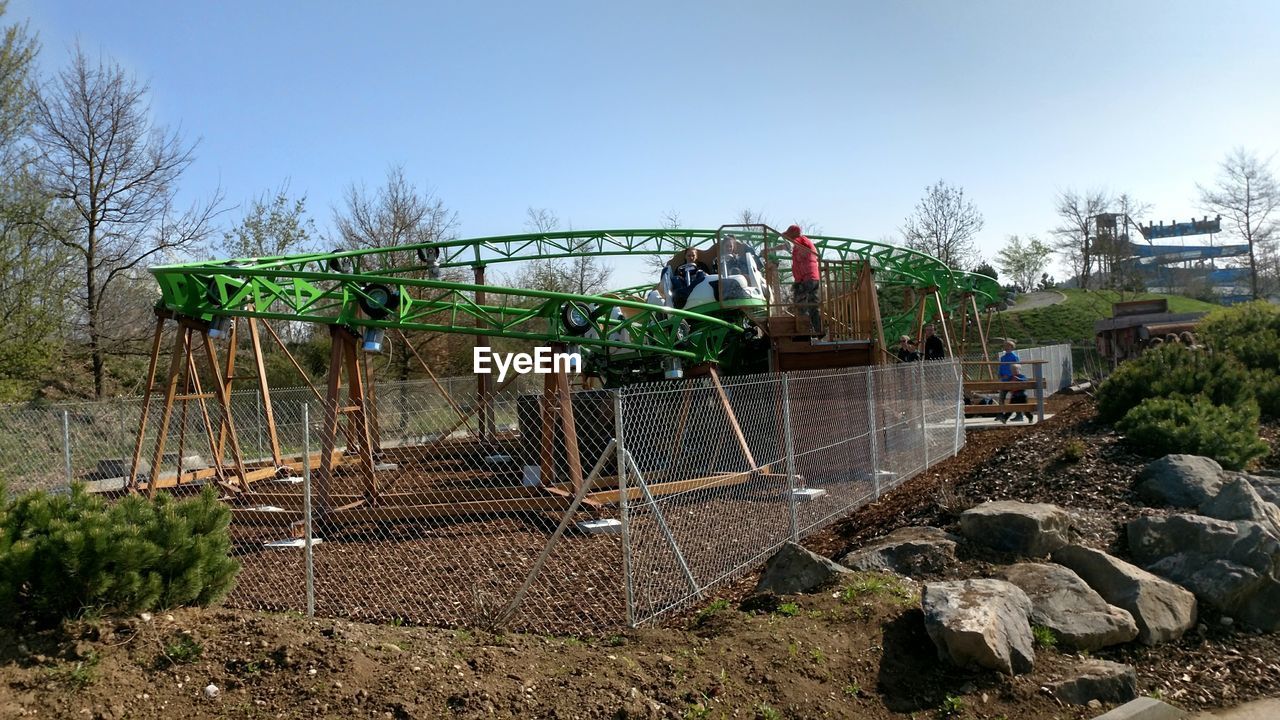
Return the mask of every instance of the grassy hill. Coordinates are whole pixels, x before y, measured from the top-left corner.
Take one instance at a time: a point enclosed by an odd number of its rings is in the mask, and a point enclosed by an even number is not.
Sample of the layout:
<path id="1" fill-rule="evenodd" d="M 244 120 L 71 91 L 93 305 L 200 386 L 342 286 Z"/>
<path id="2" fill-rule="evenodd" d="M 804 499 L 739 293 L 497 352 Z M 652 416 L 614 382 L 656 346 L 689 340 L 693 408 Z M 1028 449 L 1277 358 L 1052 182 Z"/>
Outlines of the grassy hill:
<path id="1" fill-rule="evenodd" d="M 1094 322 L 1111 317 L 1111 306 L 1114 302 L 1163 298 L 1168 300 L 1169 312 L 1179 313 L 1208 311 L 1221 306 L 1181 296 L 1146 293 L 1122 293 L 1114 291 L 1085 291 L 1077 289 L 1058 290 L 1067 297 L 1066 301 L 1054 305 L 1013 313 L 1003 313 L 994 320 L 991 332 L 996 337 L 1011 336 L 1017 339 L 1020 345 L 1068 342 L 1075 344 L 1091 344 L 1094 337 Z"/>

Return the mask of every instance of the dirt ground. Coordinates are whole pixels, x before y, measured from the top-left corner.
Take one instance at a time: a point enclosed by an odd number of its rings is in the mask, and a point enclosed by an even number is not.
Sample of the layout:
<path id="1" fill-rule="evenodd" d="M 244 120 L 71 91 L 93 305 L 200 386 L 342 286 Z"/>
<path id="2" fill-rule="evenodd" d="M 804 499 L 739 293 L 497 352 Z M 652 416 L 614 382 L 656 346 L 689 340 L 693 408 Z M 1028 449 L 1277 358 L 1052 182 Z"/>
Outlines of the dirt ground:
<path id="1" fill-rule="evenodd" d="M 439 718 L 443 717 L 630 718 L 1086 718 L 1101 710 L 1060 706 L 1041 686 L 1067 673 L 1080 658 L 1051 648 L 1038 648 L 1034 673 L 1014 678 L 956 669 L 939 661 L 924 629 L 918 602 L 919 585 L 890 576 L 862 575 L 816 595 L 751 599 L 752 577 L 722 589 L 720 596 L 660 627 L 583 637 L 477 633 L 224 609 L 188 610 L 142 618 L 82 620 L 48 631 L 0 632 L 0 717 L 97 718 Z M 1145 461 L 1131 454 L 1111 430 L 1093 423 L 1090 402 L 1055 399 L 1057 416 L 1042 425 L 973 432 L 963 453 L 805 541 L 810 548 L 833 556 L 903 524 L 953 525 L 962 509 L 990 498 L 1057 502 L 1073 510 L 1079 541 L 1120 553 L 1118 523 L 1141 512 L 1130 495 L 1131 479 Z M 1093 653 L 1137 666 L 1140 690 L 1191 710 L 1280 695 L 1280 640 L 1205 613 L 1200 626 L 1178 642 L 1154 648 L 1126 647 Z M 975 552 L 961 545 L 959 564 L 945 577 L 974 576 L 1011 559 Z"/>

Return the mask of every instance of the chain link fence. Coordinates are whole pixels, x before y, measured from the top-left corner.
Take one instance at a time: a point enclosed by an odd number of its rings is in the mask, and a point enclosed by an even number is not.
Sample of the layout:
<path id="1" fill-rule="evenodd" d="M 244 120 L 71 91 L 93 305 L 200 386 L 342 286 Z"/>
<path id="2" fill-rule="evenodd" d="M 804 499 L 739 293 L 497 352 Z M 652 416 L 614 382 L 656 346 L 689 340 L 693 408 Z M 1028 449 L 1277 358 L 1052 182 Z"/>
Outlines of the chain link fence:
<path id="1" fill-rule="evenodd" d="M 139 399 L 49 407 L 0 409 L 0 468 L 13 490 L 66 488 L 69 477 L 112 491 L 126 487 L 141 425 L 139 482 L 149 483 L 160 437 L 165 440 L 155 471 L 158 487 L 198 486 L 218 480 L 217 465 L 238 471 L 235 455 L 253 480 L 248 493 L 227 492 L 233 507 L 233 552 L 243 567 L 228 606 L 372 620 L 573 633 L 654 622 L 750 571 L 789 540 L 798 540 L 959 451 L 964 442 L 960 363 L 936 362 L 724 378 L 706 377 L 631 386 L 618 390 L 579 390 L 543 385 L 543 376 L 520 376 L 494 389 L 484 404 L 474 377 L 378 384 L 364 418 L 351 406 L 328 407 L 311 388 L 273 390 L 269 409 L 254 391 L 232 393 L 228 417 L 213 396 L 177 404 L 166 425 L 159 401 L 144 409 Z"/>

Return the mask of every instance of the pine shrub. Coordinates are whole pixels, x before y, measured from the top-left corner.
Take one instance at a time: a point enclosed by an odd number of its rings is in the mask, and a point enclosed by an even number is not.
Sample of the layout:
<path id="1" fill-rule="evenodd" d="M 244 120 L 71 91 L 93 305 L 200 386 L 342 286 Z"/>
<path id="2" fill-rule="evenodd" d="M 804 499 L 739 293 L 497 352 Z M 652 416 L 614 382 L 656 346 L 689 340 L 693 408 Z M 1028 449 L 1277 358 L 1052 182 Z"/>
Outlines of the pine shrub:
<path id="1" fill-rule="evenodd" d="M 1181 345 L 1170 345 L 1147 351 L 1140 357 L 1122 364 L 1098 389 L 1098 415 L 1105 422 L 1116 422 L 1146 399 L 1166 397 L 1176 394 L 1187 396 L 1204 395 L 1212 404 L 1234 406 L 1252 399 L 1253 392 L 1248 371 L 1237 359 L 1227 353 L 1201 349 L 1191 349 Z"/>
<path id="2" fill-rule="evenodd" d="M 1264 301 L 1256 301 L 1216 311 L 1204 319 L 1197 327 L 1198 341 L 1218 352 L 1228 353 L 1237 358 L 1246 368 L 1274 370 L 1280 367 L 1280 308 Z"/>
<path id="3" fill-rule="evenodd" d="M 1267 454 L 1268 446 L 1258 438 L 1258 406 L 1252 399 L 1232 406 L 1217 405 L 1204 395 L 1191 397 L 1175 394 L 1168 397 L 1154 397 L 1146 399 L 1127 412 L 1117 427 L 1125 436 L 1126 441 L 1142 453 L 1153 456 L 1160 456 L 1171 453 L 1187 453 L 1212 457 L 1227 469 L 1242 469 L 1250 460 Z"/>
<path id="4" fill-rule="evenodd" d="M 54 495 L 35 490 L 0 503 L 0 623 L 17 624 L 29 619 L 48 624 L 90 609 L 109 614 L 126 614 L 185 605 L 207 605 L 223 597 L 231 588 L 240 565 L 230 557 L 229 510 L 208 487 L 199 497 L 177 502 L 165 494 L 154 501 L 135 496 L 110 504 L 75 485 L 68 495 Z"/>
<path id="5" fill-rule="evenodd" d="M 1251 381 L 1254 394 L 1259 406 L 1262 417 L 1271 420 L 1280 420 L 1280 374 L 1275 370 L 1265 370 L 1259 369 L 1251 372 Z"/>

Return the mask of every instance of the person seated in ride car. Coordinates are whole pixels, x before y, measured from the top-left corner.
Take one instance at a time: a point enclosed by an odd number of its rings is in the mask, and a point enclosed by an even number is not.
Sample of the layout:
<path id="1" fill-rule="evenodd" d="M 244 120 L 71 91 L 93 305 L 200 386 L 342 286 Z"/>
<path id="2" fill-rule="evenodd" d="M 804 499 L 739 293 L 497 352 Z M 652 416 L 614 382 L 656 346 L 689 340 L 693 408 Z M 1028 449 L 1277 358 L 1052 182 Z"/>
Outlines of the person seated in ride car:
<path id="1" fill-rule="evenodd" d="M 719 256 L 713 260 L 715 271 L 721 275 L 745 275 L 750 276 L 752 270 L 760 267 L 759 261 L 751 247 L 737 240 L 735 235 L 725 235 L 721 242 Z"/>
<path id="2" fill-rule="evenodd" d="M 674 307 L 683 309 L 687 302 L 689 295 L 694 287 L 705 280 L 709 269 L 707 265 L 699 260 L 699 252 L 697 248 L 690 247 L 685 250 L 683 262 L 677 266 L 671 277 L 671 286 L 674 297 L 673 302 Z"/>

